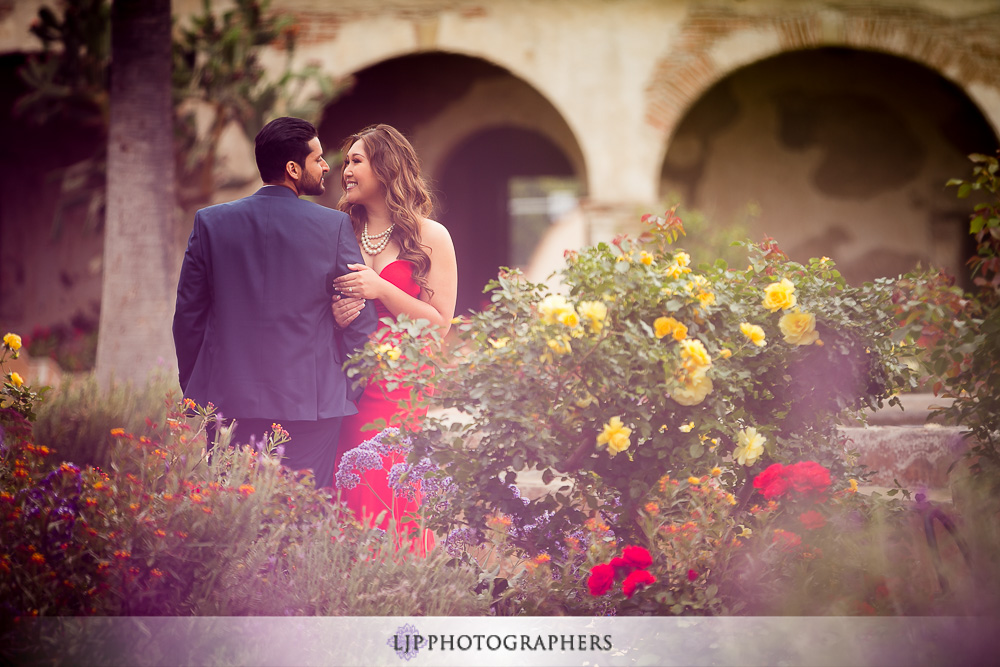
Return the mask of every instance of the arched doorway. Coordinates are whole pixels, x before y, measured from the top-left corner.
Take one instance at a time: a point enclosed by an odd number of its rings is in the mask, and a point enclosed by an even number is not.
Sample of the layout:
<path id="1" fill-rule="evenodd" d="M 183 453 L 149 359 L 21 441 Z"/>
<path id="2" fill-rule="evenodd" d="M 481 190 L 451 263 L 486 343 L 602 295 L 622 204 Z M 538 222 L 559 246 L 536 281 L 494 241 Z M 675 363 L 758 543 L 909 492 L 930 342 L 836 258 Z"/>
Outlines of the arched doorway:
<path id="1" fill-rule="evenodd" d="M 438 202 L 434 216 L 449 228 L 456 245 L 459 264 L 459 313 L 481 306 L 483 284 L 495 277 L 498 267 L 522 264 L 550 221 L 564 206 L 568 196 L 581 196 L 585 177 L 583 155 L 570 128 L 555 107 L 533 87 L 507 70 L 481 59 L 436 52 L 410 55 L 381 62 L 354 74 L 351 88 L 325 109 L 318 130 L 329 159 L 333 157 L 345 137 L 370 124 L 387 123 L 402 131 L 413 143 Z M 341 195 L 338 178 L 334 178 L 320 203 L 334 207 Z"/>
<path id="2" fill-rule="evenodd" d="M 794 260 L 826 255 L 836 260 L 847 280 L 855 283 L 911 270 L 918 262 L 942 267 L 961 277 L 970 248 L 966 231 L 969 206 L 943 185 L 949 178 L 969 175 L 969 152 L 994 153 L 998 139 L 977 107 L 961 89 L 931 69 L 907 59 L 877 52 L 843 48 L 819 48 L 785 53 L 739 69 L 715 84 L 688 110 L 672 136 L 662 167 L 660 195 L 677 195 L 685 205 L 702 210 L 714 224 L 728 224 L 750 203 L 759 213 L 748 227 L 752 238 L 771 235 Z"/>
<path id="3" fill-rule="evenodd" d="M 517 128 L 502 127 L 485 130 L 467 139 L 451 153 L 441 174 L 441 219 L 452 232 L 458 258 L 460 280 L 457 312 L 480 308 L 489 298 L 482 293 L 483 286 L 496 276 L 500 266 L 525 267 L 530 260 L 531 251 L 560 212 L 553 193 L 563 192 L 572 197 L 579 194 L 570 162 L 557 146 L 538 133 Z"/>

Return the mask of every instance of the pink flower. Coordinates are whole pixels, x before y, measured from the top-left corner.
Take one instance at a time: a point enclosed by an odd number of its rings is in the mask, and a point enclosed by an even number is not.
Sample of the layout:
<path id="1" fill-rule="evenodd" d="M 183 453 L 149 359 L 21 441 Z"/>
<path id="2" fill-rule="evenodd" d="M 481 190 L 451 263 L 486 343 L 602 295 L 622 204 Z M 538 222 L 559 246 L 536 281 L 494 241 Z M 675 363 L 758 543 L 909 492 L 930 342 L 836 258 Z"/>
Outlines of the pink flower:
<path id="1" fill-rule="evenodd" d="M 615 577 L 615 568 L 609 564 L 599 564 L 591 569 L 591 573 L 588 579 L 588 587 L 592 596 L 599 596 L 605 594 L 611 587 L 614 583 Z"/>
<path id="2" fill-rule="evenodd" d="M 641 587 L 649 586 L 656 581 L 655 577 L 646 570 L 637 570 L 628 575 L 622 585 L 622 590 L 627 598 L 631 598 L 634 593 Z"/>
<path id="3" fill-rule="evenodd" d="M 623 551 L 623 559 L 633 567 L 637 569 L 647 569 L 652 563 L 652 558 L 650 552 L 646 549 L 640 546 L 626 546 Z"/>
<path id="4" fill-rule="evenodd" d="M 693 569 L 689 569 L 687 573 L 687 577 L 690 582 L 694 582 L 698 577 L 699 575 L 697 571 Z"/>

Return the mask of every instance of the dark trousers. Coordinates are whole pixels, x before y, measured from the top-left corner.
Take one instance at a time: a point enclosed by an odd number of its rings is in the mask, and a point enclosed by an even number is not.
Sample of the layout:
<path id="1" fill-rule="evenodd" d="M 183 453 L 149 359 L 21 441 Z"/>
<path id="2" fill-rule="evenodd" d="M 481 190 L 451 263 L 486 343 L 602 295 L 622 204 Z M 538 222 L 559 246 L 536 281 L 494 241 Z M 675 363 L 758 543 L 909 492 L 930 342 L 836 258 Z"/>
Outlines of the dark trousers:
<path id="1" fill-rule="evenodd" d="M 283 444 L 284 449 L 282 464 L 294 470 L 312 469 L 316 488 L 332 487 L 337 455 L 338 443 L 343 417 L 336 418 L 313 421 L 286 421 L 275 419 L 234 418 L 236 425 L 230 444 L 235 445 L 255 443 L 260 446 L 271 432 L 273 423 L 279 423 L 289 435 L 289 441 Z M 210 421 L 207 434 L 210 449 L 215 441 L 216 423 Z"/>

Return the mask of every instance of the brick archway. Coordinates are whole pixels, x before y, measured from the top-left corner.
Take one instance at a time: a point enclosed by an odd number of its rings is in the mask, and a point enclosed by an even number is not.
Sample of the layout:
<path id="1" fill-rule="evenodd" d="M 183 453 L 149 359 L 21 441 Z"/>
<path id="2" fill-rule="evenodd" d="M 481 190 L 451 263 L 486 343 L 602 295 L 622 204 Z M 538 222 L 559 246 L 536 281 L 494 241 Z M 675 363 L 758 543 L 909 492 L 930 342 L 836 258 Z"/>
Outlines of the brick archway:
<path id="1" fill-rule="evenodd" d="M 1000 29 L 1000 10 L 978 16 L 951 18 L 919 10 L 899 7 L 880 7 L 839 9 L 815 7 L 796 13 L 779 10 L 770 15 L 743 13 L 722 9 L 711 9 L 695 12 L 681 25 L 680 34 L 669 54 L 657 62 L 646 90 L 646 122 L 664 136 L 664 146 L 685 113 L 711 86 L 741 67 L 784 52 L 824 46 L 838 46 L 883 52 L 912 60 L 933 70 L 956 84 L 983 110 L 977 98 L 984 89 L 1000 97 L 1000 71 L 994 66 L 1000 48 L 991 37 Z M 984 116 L 996 132 L 1000 133 L 1000 117 L 991 117 L 984 112 Z"/>

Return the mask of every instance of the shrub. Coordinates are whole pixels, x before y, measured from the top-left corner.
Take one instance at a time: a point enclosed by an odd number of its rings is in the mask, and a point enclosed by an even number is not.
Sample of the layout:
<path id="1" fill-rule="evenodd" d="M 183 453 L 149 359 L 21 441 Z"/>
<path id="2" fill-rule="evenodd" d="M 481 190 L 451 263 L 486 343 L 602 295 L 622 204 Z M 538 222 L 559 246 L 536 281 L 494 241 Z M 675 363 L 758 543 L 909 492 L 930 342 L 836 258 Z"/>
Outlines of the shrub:
<path id="1" fill-rule="evenodd" d="M 34 437 L 37 442 L 55 451 L 60 460 L 70 461 L 79 466 L 94 466 L 107 469 L 110 463 L 110 454 L 114 439 L 110 434 L 112 429 L 123 428 L 137 436 L 150 435 L 154 425 L 162 425 L 169 407 L 176 398 L 170 392 L 177 382 L 159 375 L 146 384 L 136 387 L 117 384 L 103 391 L 92 372 L 81 377 L 68 379 L 57 389 L 51 392 L 34 423 Z"/>
<path id="2" fill-rule="evenodd" d="M 361 374 L 383 368 L 414 386 L 413 398 L 427 400 L 421 387 L 433 383 L 433 403 L 447 409 L 413 434 L 415 457 L 428 456 L 453 478 L 456 492 L 447 511 L 431 515 L 431 526 L 442 532 L 469 527 L 483 536 L 488 521 L 499 512 L 517 526 L 535 525 L 544 517 L 546 527 L 511 539 L 529 555 L 548 552 L 589 517 L 616 515 L 615 534 L 627 543 L 640 541 L 639 515 L 663 474 L 682 479 L 697 471 L 721 466 L 723 488 L 745 503 L 751 491 L 746 481 L 769 463 L 814 459 L 842 477 L 851 470 L 833 430 L 839 419 L 882 404 L 913 382 L 891 338 L 893 284 L 888 280 L 851 288 L 826 257 L 803 264 L 788 261 L 772 242 L 746 246 L 751 261 L 746 269 L 731 269 L 722 262 L 693 269 L 687 252 L 671 247 L 684 228 L 670 212 L 666 218 L 648 217 L 649 231 L 636 240 L 624 237 L 569 255 L 560 279 L 566 293 L 556 294 L 513 273 L 503 273 L 491 287 L 491 307 L 456 325 L 458 344 L 441 353 L 422 336 L 420 324 L 402 319 L 390 333 L 399 355 L 378 355 L 380 341 L 370 345 Z M 525 504 L 510 491 L 520 474 L 537 473 L 554 491 Z"/>
<path id="3" fill-rule="evenodd" d="M 3 618 L 37 615 L 140 615 L 437 614 L 465 614 L 485 611 L 488 604 L 472 592 L 476 574 L 463 565 L 441 569 L 442 558 L 418 559 L 396 551 L 381 531 L 365 531 L 326 489 L 315 489 L 310 476 L 285 469 L 274 455 L 284 443 L 284 431 L 277 424 L 267 443 L 230 448 L 224 429 L 210 459 L 205 454 L 204 423 L 214 417 L 209 409 L 193 420 L 184 417 L 192 404 L 174 405 L 162 423 L 149 426 L 149 435 L 137 436 L 115 427 L 107 470 L 48 462 L 55 452 L 30 441 L 28 429 L 6 430 L 0 462 L 0 528 L 4 547 L 0 568 L 0 593 Z"/>

